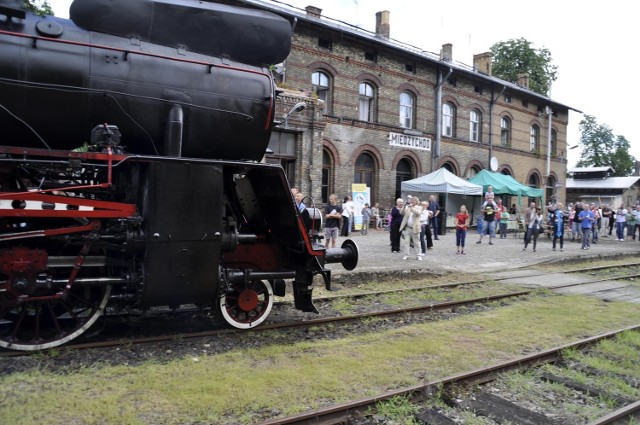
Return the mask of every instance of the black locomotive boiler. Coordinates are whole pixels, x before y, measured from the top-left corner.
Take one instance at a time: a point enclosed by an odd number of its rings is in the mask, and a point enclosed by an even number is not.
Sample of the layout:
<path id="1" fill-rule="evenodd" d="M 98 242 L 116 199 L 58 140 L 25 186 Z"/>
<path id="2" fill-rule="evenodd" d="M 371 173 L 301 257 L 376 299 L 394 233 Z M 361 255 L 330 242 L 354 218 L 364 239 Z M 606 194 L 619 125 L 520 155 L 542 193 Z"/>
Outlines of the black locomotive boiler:
<path id="1" fill-rule="evenodd" d="M 318 214 L 300 213 L 294 205 L 282 167 L 260 163 L 274 126 L 276 87 L 267 65 L 283 62 L 290 50 L 291 23 L 275 14 L 220 4 L 187 0 L 75 0 L 70 9 L 70 20 L 37 16 L 24 11 L 20 0 L 0 0 L 0 347 L 31 351 L 58 346 L 85 332 L 107 308 L 116 311 L 190 305 L 215 307 L 227 323 L 238 328 L 251 328 L 263 322 L 272 308 L 274 296 L 283 296 L 290 280 L 296 309 L 313 313 L 312 293 L 314 277 L 320 275 L 329 287 L 331 275 L 325 264 L 339 261 L 349 270 L 355 267 L 359 256 L 354 242 L 346 241 L 341 248 L 326 249 L 317 237 Z"/>

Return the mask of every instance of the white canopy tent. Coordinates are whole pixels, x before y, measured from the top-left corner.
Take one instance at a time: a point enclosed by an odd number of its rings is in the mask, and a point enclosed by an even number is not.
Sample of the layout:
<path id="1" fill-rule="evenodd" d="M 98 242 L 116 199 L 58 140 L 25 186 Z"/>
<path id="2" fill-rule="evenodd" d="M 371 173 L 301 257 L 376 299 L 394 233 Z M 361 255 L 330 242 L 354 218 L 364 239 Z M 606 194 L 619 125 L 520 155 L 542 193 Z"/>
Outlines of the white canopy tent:
<path id="1" fill-rule="evenodd" d="M 482 185 L 474 184 L 455 175 L 443 167 L 431 173 L 411 180 L 405 181 L 401 183 L 401 187 L 402 197 L 405 198 L 409 195 L 416 196 L 423 200 L 428 200 L 428 196 L 432 194 L 444 194 L 445 201 L 441 204 L 441 208 L 444 209 L 449 217 L 454 216 L 458 213 L 460 206 L 464 204 L 472 217 L 475 211 L 479 211 L 482 201 L 483 189 Z"/>
<path id="2" fill-rule="evenodd" d="M 441 193 L 467 195 L 469 196 L 478 195 L 482 196 L 482 186 L 477 184 L 471 183 L 455 175 L 443 167 L 431 173 L 411 180 L 401 182 L 401 190 L 408 193 L 412 192 L 433 193 Z"/>

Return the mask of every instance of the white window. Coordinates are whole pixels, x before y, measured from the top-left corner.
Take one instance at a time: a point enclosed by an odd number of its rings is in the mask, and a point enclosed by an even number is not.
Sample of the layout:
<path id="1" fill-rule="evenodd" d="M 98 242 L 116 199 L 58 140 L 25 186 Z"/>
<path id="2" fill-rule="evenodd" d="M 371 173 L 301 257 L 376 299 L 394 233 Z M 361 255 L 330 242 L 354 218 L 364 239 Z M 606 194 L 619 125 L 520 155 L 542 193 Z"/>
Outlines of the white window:
<path id="1" fill-rule="evenodd" d="M 359 86 L 359 119 L 362 121 L 373 121 L 373 108 L 375 96 L 375 92 L 373 86 L 368 83 L 361 83 Z"/>
<path id="2" fill-rule="evenodd" d="M 511 123 L 510 119 L 506 117 L 502 117 L 501 120 L 501 144 L 505 146 L 509 146 L 511 143 Z"/>
<path id="3" fill-rule="evenodd" d="M 480 142 L 480 113 L 474 110 L 470 112 L 470 140 L 474 142 Z"/>
<path id="4" fill-rule="evenodd" d="M 330 84 L 329 76 L 323 72 L 317 71 L 312 73 L 312 91 L 317 95 L 318 99 L 324 101 L 324 108 L 323 113 L 330 113 L 329 103 L 330 99 Z"/>
<path id="5" fill-rule="evenodd" d="M 540 131 L 538 126 L 537 125 L 533 125 L 530 130 L 530 151 L 534 152 L 534 151 L 539 153 L 539 137 Z"/>
<path id="6" fill-rule="evenodd" d="M 413 112 L 414 98 L 411 94 L 407 92 L 400 93 L 400 126 L 406 128 L 413 129 Z"/>
<path id="7" fill-rule="evenodd" d="M 454 120 L 455 110 L 453 106 L 448 103 L 443 104 L 442 121 L 442 132 L 444 136 L 450 137 L 454 137 Z"/>

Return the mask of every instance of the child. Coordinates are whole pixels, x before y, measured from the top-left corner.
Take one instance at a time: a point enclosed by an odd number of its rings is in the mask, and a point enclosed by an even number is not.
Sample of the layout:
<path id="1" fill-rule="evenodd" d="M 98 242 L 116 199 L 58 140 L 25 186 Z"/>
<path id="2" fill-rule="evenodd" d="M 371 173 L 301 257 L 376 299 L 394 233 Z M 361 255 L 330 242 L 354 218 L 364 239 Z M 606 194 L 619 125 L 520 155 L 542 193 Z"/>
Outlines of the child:
<path id="1" fill-rule="evenodd" d="M 362 210 L 362 221 L 363 219 L 361 230 L 361 235 L 367 235 L 368 233 L 369 224 L 372 214 L 371 208 L 370 207 L 368 203 L 364 203 L 366 204 Z"/>
<path id="2" fill-rule="evenodd" d="M 456 238 L 457 254 L 465 255 L 464 249 L 466 236 L 466 232 L 469 225 L 469 221 L 470 217 L 467 213 L 466 206 L 462 204 L 460 208 L 460 212 L 456 216 Z"/>
<path id="3" fill-rule="evenodd" d="M 485 200 L 481 206 L 481 210 L 485 209 L 488 203 L 491 203 L 494 210 L 498 209 L 497 208 L 497 205 L 495 201 L 495 194 L 491 185 L 489 185 L 487 191 L 486 193 L 485 191 Z"/>
<path id="4" fill-rule="evenodd" d="M 507 238 L 507 234 L 508 224 L 510 218 L 510 214 L 505 210 L 501 212 L 500 223 L 500 238 L 502 239 L 506 239 Z"/>

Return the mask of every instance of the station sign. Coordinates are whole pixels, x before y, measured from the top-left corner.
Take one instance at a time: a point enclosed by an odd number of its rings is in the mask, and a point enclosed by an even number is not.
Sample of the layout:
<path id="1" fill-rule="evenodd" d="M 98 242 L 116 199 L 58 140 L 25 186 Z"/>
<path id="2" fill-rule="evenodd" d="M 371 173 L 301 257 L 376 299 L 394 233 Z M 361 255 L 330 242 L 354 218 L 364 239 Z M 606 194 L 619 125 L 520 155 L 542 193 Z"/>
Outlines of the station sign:
<path id="1" fill-rule="evenodd" d="M 420 150 L 431 151 L 431 139 L 429 138 L 409 135 L 397 133 L 390 132 L 388 138 L 390 146 L 413 149 Z"/>

